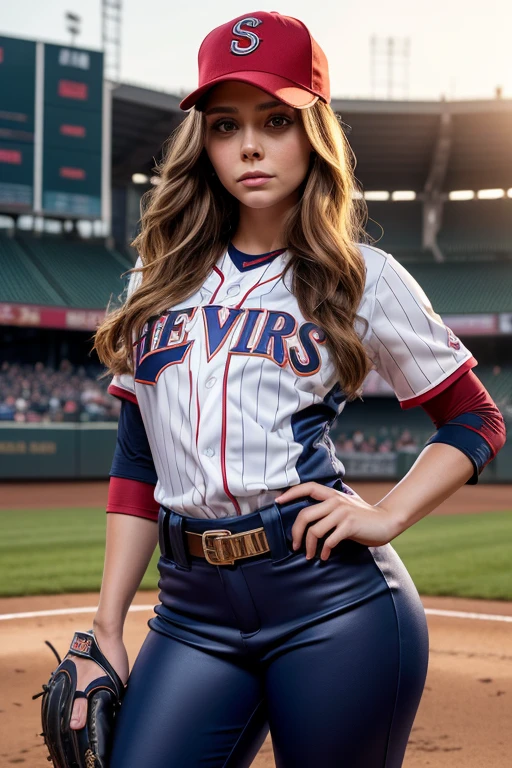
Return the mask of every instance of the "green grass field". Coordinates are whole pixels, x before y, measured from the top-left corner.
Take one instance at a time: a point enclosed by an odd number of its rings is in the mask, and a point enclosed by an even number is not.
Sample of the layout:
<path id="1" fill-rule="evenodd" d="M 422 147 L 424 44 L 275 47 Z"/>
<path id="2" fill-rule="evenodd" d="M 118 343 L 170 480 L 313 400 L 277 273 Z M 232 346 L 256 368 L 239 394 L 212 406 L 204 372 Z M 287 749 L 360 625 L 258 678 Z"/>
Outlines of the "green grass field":
<path id="1" fill-rule="evenodd" d="M 106 514 L 103 508 L 77 508 L 69 510 L 0 511 L 0 596 L 13 596 L 95 591 L 100 588 L 103 565 Z M 441 595 L 506 600 L 512 600 L 512 512 L 491 512 L 479 515 L 427 516 L 394 540 L 392 544 L 406 565 L 421 595 Z M 142 582 L 141 589 L 156 589 L 158 580 L 158 547 Z"/>

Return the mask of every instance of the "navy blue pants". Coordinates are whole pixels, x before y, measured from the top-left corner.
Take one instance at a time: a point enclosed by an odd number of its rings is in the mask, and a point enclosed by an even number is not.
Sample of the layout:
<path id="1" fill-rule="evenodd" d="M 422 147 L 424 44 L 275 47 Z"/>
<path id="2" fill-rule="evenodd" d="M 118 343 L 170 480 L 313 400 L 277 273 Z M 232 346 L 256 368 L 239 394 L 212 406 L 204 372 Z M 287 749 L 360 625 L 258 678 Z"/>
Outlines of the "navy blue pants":
<path id="1" fill-rule="evenodd" d="M 428 663 L 428 632 L 424 609 L 410 575 L 391 544 L 372 548 L 347 539 L 339 543 L 324 562 L 319 557 L 324 539 L 319 542 L 316 557 L 306 561 L 304 542 L 298 551 L 291 550 L 291 527 L 300 508 L 318 501 L 306 497 L 284 505 L 275 503 L 244 516 L 215 520 L 191 518 L 160 508 L 159 604 L 148 624 L 150 629 L 133 666 L 115 730 L 110 768 L 244 768 L 250 766 L 270 730 L 277 768 L 397 768 L 402 764 L 409 736 L 424 687 Z M 183 530 L 199 532 L 223 527 L 235 533 L 264 525 L 271 552 L 236 561 L 233 565 L 215 565 L 187 553 Z"/>

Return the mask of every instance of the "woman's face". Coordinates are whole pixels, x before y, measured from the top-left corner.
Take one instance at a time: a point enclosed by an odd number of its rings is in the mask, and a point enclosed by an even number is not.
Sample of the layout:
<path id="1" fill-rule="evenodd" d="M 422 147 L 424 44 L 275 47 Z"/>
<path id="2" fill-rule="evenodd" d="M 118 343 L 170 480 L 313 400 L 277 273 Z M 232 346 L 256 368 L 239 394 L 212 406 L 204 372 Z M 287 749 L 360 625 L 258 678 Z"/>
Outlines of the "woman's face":
<path id="1" fill-rule="evenodd" d="M 251 208 L 268 208 L 290 197 L 295 203 L 295 192 L 306 176 L 312 149 L 296 110 L 255 86 L 230 80 L 213 87 L 208 93 L 204 108 L 206 127 L 205 150 L 221 183 L 241 204 Z M 240 177 L 248 171 L 260 171 L 270 176 L 266 180 L 243 181 Z"/>

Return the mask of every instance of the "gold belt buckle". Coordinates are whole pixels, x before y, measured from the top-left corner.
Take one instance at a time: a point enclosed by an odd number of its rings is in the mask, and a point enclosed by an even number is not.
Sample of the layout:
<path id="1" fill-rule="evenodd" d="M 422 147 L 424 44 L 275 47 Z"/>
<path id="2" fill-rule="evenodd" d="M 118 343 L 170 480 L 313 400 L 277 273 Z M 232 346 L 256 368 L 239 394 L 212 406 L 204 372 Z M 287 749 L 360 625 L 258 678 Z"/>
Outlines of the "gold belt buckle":
<path id="1" fill-rule="evenodd" d="M 225 529 L 208 530 L 202 533 L 202 544 L 205 557 L 208 562 L 215 565 L 232 565 L 238 559 L 270 551 L 264 528 L 260 527 L 252 530 L 234 534 L 230 531 Z"/>

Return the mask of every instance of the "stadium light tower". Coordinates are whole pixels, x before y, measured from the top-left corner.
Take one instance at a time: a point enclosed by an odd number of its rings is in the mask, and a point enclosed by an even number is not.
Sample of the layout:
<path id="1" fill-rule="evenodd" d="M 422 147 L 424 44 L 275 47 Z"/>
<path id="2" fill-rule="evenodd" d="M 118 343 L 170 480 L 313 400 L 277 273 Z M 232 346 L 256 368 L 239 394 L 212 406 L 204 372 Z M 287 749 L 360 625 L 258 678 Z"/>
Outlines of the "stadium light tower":
<path id="1" fill-rule="evenodd" d="M 409 95 L 410 38 L 399 39 L 394 37 L 378 38 L 374 35 L 370 38 L 371 60 L 371 88 L 373 98 L 378 98 L 378 90 L 381 85 L 386 87 L 388 100 L 396 97 L 394 91 L 396 84 L 402 90 L 401 97 L 407 99 Z M 401 62 L 402 68 L 402 79 L 396 78 L 396 68 Z M 386 73 L 382 78 L 377 77 L 380 72 Z"/>
<path id="2" fill-rule="evenodd" d="M 102 0 L 102 47 L 104 54 L 104 74 L 106 78 L 115 82 L 119 83 L 120 79 L 121 43 L 122 0 Z"/>
<path id="3" fill-rule="evenodd" d="M 76 40 L 75 39 L 80 33 L 81 17 L 74 13 L 70 12 L 66 12 L 65 15 L 67 26 L 67 30 L 71 35 L 71 46 L 75 45 Z"/>

